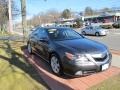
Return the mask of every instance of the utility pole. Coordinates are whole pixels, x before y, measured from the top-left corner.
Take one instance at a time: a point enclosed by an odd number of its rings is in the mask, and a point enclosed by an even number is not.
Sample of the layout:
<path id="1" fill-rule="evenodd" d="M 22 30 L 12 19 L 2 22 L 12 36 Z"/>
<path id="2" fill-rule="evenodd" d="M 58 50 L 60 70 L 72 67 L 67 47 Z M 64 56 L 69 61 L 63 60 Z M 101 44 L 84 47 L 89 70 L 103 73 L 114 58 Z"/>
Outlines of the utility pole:
<path id="1" fill-rule="evenodd" d="M 8 0 L 8 7 L 9 19 L 9 33 L 13 33 L 13 29 L 12 16 L 12 11 L 11 4 L 11 0 Z"/>
<path id="2" fill-rule="evenodd" d="M 27 35 L 26 27 L 27 27 L 26 14 L 26 0 L 21 0 L 21 8 L 22 20 L 22 26 L 24 38 L 24 42 Z"/>

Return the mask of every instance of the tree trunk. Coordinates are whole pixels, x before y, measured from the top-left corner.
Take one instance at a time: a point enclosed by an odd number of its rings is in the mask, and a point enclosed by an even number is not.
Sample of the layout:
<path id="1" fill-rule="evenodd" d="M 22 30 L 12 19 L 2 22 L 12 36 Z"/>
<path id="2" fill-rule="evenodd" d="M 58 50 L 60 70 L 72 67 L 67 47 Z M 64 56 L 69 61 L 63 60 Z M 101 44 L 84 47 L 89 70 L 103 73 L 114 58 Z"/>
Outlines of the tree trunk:
<path id="1" fill-rule="evenodd" d="M 26 13 L 26 0 L 21 0 L 21 9 L 22 19 L 22 23 L 23 35 L 24 41 L 25 41 L 27 34 L 26 28 L 27 28 Z"/>
<path id="2" fill-rule="evenodd" d="M 9 33 L 13 33 L 13 29 L 12 16 L 12 9 L 11 4 L 11 0 L 9 0 L 8 5 L 9 18 Z"/>

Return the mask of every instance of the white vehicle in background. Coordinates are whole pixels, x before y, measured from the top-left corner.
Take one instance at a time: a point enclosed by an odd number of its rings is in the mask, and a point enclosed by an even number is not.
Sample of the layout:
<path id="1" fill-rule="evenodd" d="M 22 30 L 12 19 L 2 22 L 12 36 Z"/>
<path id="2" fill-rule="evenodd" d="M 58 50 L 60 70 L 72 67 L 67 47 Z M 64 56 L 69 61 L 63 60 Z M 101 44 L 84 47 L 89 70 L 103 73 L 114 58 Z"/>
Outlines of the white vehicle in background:
<path id="1" fill-rule="evenodd" d="M 99 26 L 87 26 L 81 30 L 81 33 L 84 35 L 93 35 L 100 36 L 107 35 L 108 34 L 108 30 L 106 30 Z"/>

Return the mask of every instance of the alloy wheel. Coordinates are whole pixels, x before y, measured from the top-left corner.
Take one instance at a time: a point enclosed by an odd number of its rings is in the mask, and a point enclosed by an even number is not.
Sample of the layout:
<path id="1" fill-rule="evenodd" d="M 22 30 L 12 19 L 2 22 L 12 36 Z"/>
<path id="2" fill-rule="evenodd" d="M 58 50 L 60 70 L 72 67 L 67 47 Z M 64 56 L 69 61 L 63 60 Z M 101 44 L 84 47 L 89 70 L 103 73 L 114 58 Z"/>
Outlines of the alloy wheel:
<path id="1" fill-rule="evenodd" d="M 31 54 L 32 52 L 31 44 L 29 43 L 27 48 L 29 53 Z"/>
<path id="2" fill-rule="evenodd" d="M 51 67 L 54 73 L 59 75 L 60 73 L 60 64 L 58 58 L 56 56 L 52 56 L 51 59 L 51 64 L 50 62 L 51 66 Z"/>
<path id="3" fill-rule="evenodd" d="M 86 35 L 85 31 L 83 31 L 82 34 L 85 35 Z"/>
<path id="4" fill-rule="evenodd" d="M 97 36 L 99 36 L 99 33 L 97 32 L 94 34 Z"/>

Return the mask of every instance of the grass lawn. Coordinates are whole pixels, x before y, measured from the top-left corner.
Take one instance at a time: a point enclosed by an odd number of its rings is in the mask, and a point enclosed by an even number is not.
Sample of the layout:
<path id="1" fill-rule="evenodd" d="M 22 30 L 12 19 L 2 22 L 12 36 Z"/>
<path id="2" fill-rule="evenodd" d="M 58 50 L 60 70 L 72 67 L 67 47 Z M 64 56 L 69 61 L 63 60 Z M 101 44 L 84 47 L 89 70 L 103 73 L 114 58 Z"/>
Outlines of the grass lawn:
<path id="1" fill-rule="evenodd" d="M 0 32 L 0 36 L 7 36 L 10 35 L 6 32 L 2 32 L 4 33 Z"/>
<path id="2" fill-rule="evenodd" d="M 108 79 L 109 80 L 106 80 L 103 82 L 97 85 L 90 88 L 89 90 L 120 90 L 120 74 L 118 75 L 117 75 Z"/>
<path id="3" fill-rule="evenodd" d="M 28 63 L 26 61 L 22 51 L 21 52 L 21 48 L 24 44 L 21 42 L 5 41 L 0 41 L 0 90 L 44 90 L 48 89 L 46 85 L 42 80 L 36 70 Z"/>

